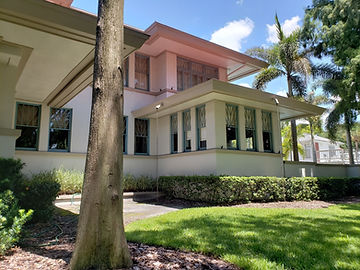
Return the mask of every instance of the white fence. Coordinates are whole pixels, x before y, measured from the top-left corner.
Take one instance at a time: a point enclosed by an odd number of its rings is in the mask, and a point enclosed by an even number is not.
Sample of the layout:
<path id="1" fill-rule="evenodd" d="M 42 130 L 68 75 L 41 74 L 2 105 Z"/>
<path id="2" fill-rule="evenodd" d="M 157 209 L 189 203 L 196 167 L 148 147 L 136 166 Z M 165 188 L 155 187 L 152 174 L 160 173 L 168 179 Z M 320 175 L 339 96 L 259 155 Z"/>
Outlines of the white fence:
<path id="1" fill-rule="evenodd" d="M 349 154 L 347 149 L 338 149 L 320 150 L 316 151 L 316 157 L 317 163 L 338 164 L 350 164 L 349 159 Z M 360 153 L 355 151 L 353 151 L 354 160 L 355 164 L 360 164 Z M 313 160 L 311 156 L 310 157 L 300 158 L 301 161 L 309 162 L 313 162 Z"/>

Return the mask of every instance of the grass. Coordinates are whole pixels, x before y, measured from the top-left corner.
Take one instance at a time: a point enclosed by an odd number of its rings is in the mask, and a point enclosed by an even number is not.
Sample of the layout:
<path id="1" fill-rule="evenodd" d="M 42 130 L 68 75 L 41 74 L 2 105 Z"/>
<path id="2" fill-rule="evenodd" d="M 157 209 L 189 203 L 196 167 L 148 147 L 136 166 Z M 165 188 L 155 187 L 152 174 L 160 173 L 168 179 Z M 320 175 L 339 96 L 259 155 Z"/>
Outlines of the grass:
<path id="1" fill-rule="evenodd" d="M 139 221 L 129 224 L 126 228 L 127 239 L 131 241 L 163 246 L 215 255 L 244 269 L 360 269 L 360 204 L 335 205 L 325 209 L 264 209 L 220 207 L 186 209 Z"/>

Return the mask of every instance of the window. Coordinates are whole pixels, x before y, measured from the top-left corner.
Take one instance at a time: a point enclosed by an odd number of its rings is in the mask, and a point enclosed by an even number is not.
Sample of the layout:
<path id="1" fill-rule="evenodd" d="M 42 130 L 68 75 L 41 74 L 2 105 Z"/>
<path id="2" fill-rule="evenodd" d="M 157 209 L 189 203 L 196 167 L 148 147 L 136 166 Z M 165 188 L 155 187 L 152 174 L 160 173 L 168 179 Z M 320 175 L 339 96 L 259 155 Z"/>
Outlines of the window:
<path id="1" fill-rule="evenodd" d="M 123 82 L 125 87 L 128 87 L 129 85 L 129 60 L 130 59 L 126 58 L 123 65 Z"/>
<path id="2" fill-rule="evenodd" d="M 51 108 L 50 111 L 49 137 L 49 145 L 47 149 L 57 151 L 70 151 L 70 143 L 71 129 L 72 109 L 65 109 L 63 108 L 59 109 L 55 108 Z"/>
<path id="3" fill-rule="evenodd" d="M 263 139 L 263 143 L 264 151 L 267 152 L 271 152 L 273 151 L 272 136 L 272 127 L 271 112 L 267 112 L 263 111 L 262 114 L 262 121 Z"/>
<path id="4" fill-rule="evenodd" d="M 206 116 L 205 105 L 201 106 L 196 109 L 197 117 L 197 146 L 198 150 L 202 150 L 206 149 Z"/>
<path id="5" fill-rule="evenodd" d="M 135 55 L 135 88 L 145 90 L 149 90 L 149 57 L 144 55 L 136 54 Z"/>
<path id="6" fill-rule="evenodd" d="M 238 107 L 235 105 L 226 104 L 225 111 L 226 109 L 226 135 L 227 149 L 239 149 L 238 128 Z"/>
<path id="7" fill-rule="evenodd" d="M 214 78 L 218 79 L 218 68 L 209 66 L 191 61 L 180 57 L 177 57 L 177 90 L 179 91 L 184 90 L 201 83 Z"/>
<path id="8" fill-rule="evenodd" d="M 123 153 L 126 154 L 127 152 L 127 116 L 124 116 L 123 119 Z"/>
<path id="9" fill-rule="evenodd" d="M 16 103 L 16 129 L 21 129 L 21 135 L 16 141 L 16 148 L 18 149 L 37 150 L 38 144 L 38 140 L 40 125 L 40 118 L 41 106 L 37 105 L 21 103 Z"/>
<path id="10" fill-rule="evenodd" d="M 255 110 L 253 109 L 246 108 L 245 111 L 245 124 L 246 136 L 246 140 L 247 150 L 254 151 L 256 151 L 256 125 L 255 114 Z"/>
<path id="11" fill-rule="evenodd" d="M 135 119 L 135 154 L 148 154 L 149 132 L 149 121 L 146 119 Z"/>
<path id="12" fill-rule="evenodd" d="M 191 151 L 191 117 L 190 110 L 188 110 L 183 112 L 183 129 L 184 147 L 184 151 Z"/>
<path id="13" fill-rule="evenodd" d="M 178 151 L 178 121 L 177 114 L 174 114 L 170 116 L 170 124 L 171 132 L 170 130 L 171 136 L 171 153 L 177 153 Z"/>
<path id="14" fill-rule="evenodd" d="M 312 158 L 312 148 L 310 144 L 306 144 L 305 147 L 305 158 L 308 159 Z"/>

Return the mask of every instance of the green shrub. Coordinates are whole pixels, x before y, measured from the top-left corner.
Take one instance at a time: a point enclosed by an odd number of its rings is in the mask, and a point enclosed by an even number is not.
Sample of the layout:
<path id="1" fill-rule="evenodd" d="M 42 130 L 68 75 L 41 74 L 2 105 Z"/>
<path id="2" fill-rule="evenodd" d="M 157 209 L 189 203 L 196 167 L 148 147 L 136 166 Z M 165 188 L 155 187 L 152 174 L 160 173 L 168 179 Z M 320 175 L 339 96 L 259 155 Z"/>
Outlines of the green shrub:
<path id="1" fill-rule="evenodd" d="M 288 178 L 290 179 L 275 177 L 249 177 L 227 176 L 169 176 L 167 177 L 160 177 L 159 181 L 160 189 L 172 197 L 177 198 L 190 200 L 207 202 L 215 204 L 223 204 L 239 202 L 247 202 L 251 201 L 256 202 L 284 201 L 301 200 L 310 200 L 318 198 L 318 188 L 316 178 Z"/>
<path id="2" fill-rule="evenodd" d="M 360 196 L 360 178 L 351 178 L 349 179 L 348 180 L 348 184 L 347 195 L 352 196 Z"/>
<path id="3" fill-rule="evenodd" d="M 348 193 L 348 186 L 349 180 L 348 178 L 334 177 L 319 177 L 317 178 L 319 189 L 319 197 L 322 199 L 326 200 L 340 198 L 346 196 Z"/>
<path id="4" fill-rule="evenodd" d="M 3 255 L 6 250 L 10 248 L 19 240 L 21 232 L 23 226 L 30 218 L 32 214 L 32 210 L 25 212 L 25 210 L 19 208 L 17 200 L 14 196 L 12 191 L 6 190 L 0 194 L 0 255 Z"/>
<path id="5" fill-rule="evenodd" d="M 157 187 L 157 184 L 156 179 L 150 178 L 152 177 L 144 176 L 135 177 L 132 175 L 128 174 L 124 176 L 124 192 L 128 192 L 131 191 L 135 192 L 142 191 L 155 191 Z"/>
<path id="6" fill-rule="evenodd" d="M 24 177 L 21 171 L 23 169 L 24 165 L 19 159 L 10 159 L 1 158 L 0 156 L 0 192 L 4 192 L 5 190 L 9 190 L 14 191 L 15 195 L 22 192 L 22 184 Z"/>
<path id="7" fill-rule="evenodd" d="M 54 171 L 49 172 L 42 172 L 34 175 L 29 179 L 24 180 L 24 189 L 23 196 L 19 197 L 20 206 L 26 209 L 33 209 L 34 211 L 32 222 L 42 222 L 47 220 L 52 217 L 54 207 L 53 203 L 60 189 L 60 184 L 56 180 L 56 176 Z"/>
<path id="8" fill-rule="evenodd" d="M 81 193 L 83 182 L 84 177 L 84 173 L 79 171 L 71 170 L 67 170 L 63 168 L 61 168 L 53 171 L 55 179 L 60 185 L 60 189 L 59 194 L 68 194 Z"/>

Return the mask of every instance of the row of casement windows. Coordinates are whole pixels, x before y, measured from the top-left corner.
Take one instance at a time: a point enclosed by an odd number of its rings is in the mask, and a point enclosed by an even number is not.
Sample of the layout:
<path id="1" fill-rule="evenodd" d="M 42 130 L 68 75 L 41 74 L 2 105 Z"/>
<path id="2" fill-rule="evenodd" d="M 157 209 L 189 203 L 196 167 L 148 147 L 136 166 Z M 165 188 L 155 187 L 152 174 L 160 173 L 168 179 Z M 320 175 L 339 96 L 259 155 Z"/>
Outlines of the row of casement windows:
<path id="1" fill-rule="evenodd" d="M 239 143 L 238 120 L 238 108 L 236 105 L 226 104 L 226 111 L 225 115 L 226 119 L 226 137 L 227 149 L 240 149 Z M 245 123 L 246 145 L 247 150 L 252 151 L 257 151 L 256 138 L 256 113 L 255 109 L 249 108 L 245 108 Z M 203 150 L 207 148 L 206 139 L 206 116 L 205 105 L 196 108 L 196 121 L 197 143 L 197 150 Z M 272 137 L 272 125 L 271 114 L 270 112 L 262 111 L 262 122 L 263 146 L 265 152 L 273 152 Z M 190 109 L 182 112 L 183 124 L 183 152 L 191 151 L 191 118 Z M 178 119 L 177 114 L 172 114 L 170 118 L 171 149 L 171 153 L 176 153 L 179 151 L 178 146 Z"/>
<path id="2" fill-rule="evenodd" d="M 179 57 L 177 57 L 177 90 L 180 91 L 194 86 L 198 84 L 214 78 L 219 79 L 218 68 L 210 66 L 195 62 Z M 144 55 L 140 54 L 135 54 L 135 88 L 148 91 L 150 88 L 150 60 L 149 56 Z M 128 57 L 124 62 L 124 86 L 129 87 L 129 62 Z"/>
<path id="3" fill-rule="evenodd" d="M 16 149 L 37 150 L 40 126 L 41 105 L 21 103 L 17 103 L 16 110 L 16 129 L 22 130 L 21 135 L 16 141 Z M 60 108 L 51 108 L 50 111 L 48 151 L 70 151 L 71 126 L 72 116 L 72 109 Z M 226 104 L 225 120 L 226 122 L 226 137 L 227 149 L 239 149 L 238 114 L 238 108 L 236 105 Z M 135 128 L 134 132 L 135 138 L 135 154 L 149 154 L 149 119 L 135 119 Z M 245 123 L 246 145 L 248 151 L 257 151 L 256 138 L 256 117 L 255 109 L 245 108 Z M 196 108 L 196 124 L 197 150 L 203 150 L 207 148 L 206 133 L 206 117 L 205 104 Z M 270 112 L 262 111 L 262 130 L 264 151 L 269 152 L 273 152 L 272 139 L 272 124 Z M 191 115 L 190 110 L 182 111 L 183 124 L 182 122 L 183 136 L 183 152 L 191 151 Z M 171 153 L 175 153 L 179 152 L 178 141 L 178 118 L 177 114 L 172 114 L 170 119 Z M 123 153 L 127 152 L 128 121 L 126 116 L 123 117 Z"/>
<path id="4" fill-rule="evenodd" d="M 41 105 L 22 103 L 17 103 L 16 108 L 16 129 L 21 129 L 21 136 L 16 141 L 16 149 L 21 150 L 38 150 L 38 144 L 40 127 Z M 60 108 L 50 108 L 49 131 L 48 151 L 70 151 L 71 126 L 72 116 L 72 109 Z M 149 121 L 145 119 L 135 119 L 135 154 L 148 154 L 149 136 Z M 124 117 L 123 144 L 123 152 L 126 153 L 127 149 L 127 116 Z"/>
<path id="5" fill-rule="evenodd" d="M 15 125 L 17 129 L 21 130 L 21 136 L 16 141 L 16 149 L 33 150 L 38 150 L 38 143 L 40 126 L 41 106 L 32 104 L 22 103 L 16 103 L 16 120 Z M 72 109 L 60 108 L 62 109 L 54 108 L 50 108 L 49 131 L 48 151 L 69 151 L 70 149 L 71 128 L 72 114 Z"/>

